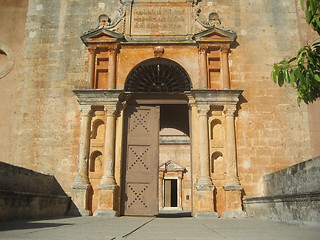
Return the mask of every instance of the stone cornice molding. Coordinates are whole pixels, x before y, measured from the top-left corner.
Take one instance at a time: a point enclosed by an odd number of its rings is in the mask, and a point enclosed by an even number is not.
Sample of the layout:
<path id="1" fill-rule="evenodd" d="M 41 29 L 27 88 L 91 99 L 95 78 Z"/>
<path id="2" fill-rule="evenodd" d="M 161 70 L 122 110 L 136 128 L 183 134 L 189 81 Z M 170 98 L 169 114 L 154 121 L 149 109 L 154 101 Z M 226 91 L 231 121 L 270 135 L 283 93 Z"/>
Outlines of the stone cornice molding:
<path id="1" fill-rule="evenodd" d="M 117 106 L 118 102 L 123 102 L 123 90 L 114 89 L 110 90 L 92 89 L 74 89 L 73 91 L 78 98 L 77 101 L 78 101 L 80 105 L 103 106 Z"/>
<path id="2" fill-rule="evenodd" d="M 244 90 L 236 89 L 194 89 L 190 91 L 190 93 L 194 98 L 198 106 L 199 105 L 222 106 L 228 105 L 232 105 L 236 106 L 239 101 L 239 98 L 243 91 Z"/>

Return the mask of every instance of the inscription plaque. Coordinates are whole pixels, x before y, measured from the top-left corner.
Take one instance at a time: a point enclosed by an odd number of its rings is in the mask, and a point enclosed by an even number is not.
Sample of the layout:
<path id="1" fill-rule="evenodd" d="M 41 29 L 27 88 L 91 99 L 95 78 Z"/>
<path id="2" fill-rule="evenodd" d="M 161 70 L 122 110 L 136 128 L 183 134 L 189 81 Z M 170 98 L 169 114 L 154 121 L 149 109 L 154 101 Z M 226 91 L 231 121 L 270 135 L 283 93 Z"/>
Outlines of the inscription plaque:
<path id="1" fill-rule="evenodd" d="M 142 7 L 137 7 L 133 8 L 132 13 L 132 35 L 187 35 L 188 29 L 187 19 L 188 13 L 186 6 L 144 6 Z"/>

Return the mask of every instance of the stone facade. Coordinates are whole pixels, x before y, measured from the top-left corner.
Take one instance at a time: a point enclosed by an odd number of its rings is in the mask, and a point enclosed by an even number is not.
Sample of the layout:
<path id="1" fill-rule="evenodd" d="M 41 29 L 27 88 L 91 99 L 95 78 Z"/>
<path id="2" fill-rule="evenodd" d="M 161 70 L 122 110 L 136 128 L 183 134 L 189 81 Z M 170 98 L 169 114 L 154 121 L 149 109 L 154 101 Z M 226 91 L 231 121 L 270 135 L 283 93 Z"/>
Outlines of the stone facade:
<path id="1" fill-rule="evenodd" d="M 189 108 L 189 134 L 179 134 L 189 141 L 173 144 L 160 144 L 160 165 L 172 161 L 179 166 L 185 168 L 181 199 L 183 209 L 197 213 L 230 216 L 241 215 L 241 197 L 263 196 L 263 176 L 310 158 L 318 153 L 317 136 L 314 132 L 318 131 L 316 116 L 320 111 L 308 110 L 305 105 L 297 107 L 295 91 L 289 87 L 280 88 L 271 82 L 270 75 L 273 63 L 287 57 L 293 56 L 299 47 L 303 35 L 296 25 L 301 22 L 296 0 L 278 1 L 191 1 L 187 0 L 171 1 L 115 1 L 97 0 L 83 1 L 75 0 L 69 1 L 25 0 L 21 1 L 7 1 L 1 11 L 0 17 L 6 25 L 1 26 L 0 46 L 6 55 L 1 61 L 13 61 L 8 46 L 14 54 L 14 65 L 11 71 L 1 78 L 1 135 L 7 137 L 0 140 L 1 147 L 0 160 L 41 172 L 54 175 L 67 194 L 72 197 L 81 214 L 105 214 L 120 215 L 122 206 L 123 158 L 123 125 L 126 102 L 130 96 L 124 90 L 128 75 L 139 63 L 152 58 L 164 58 L 179 64 L 188 74 L 191 81 L 191 91 L 186 92 L 183 104 Z M 167 179 L 178 179 L 182 171 L 168 172 Z M 13 18 L 19 11 L 19 17 Z"/>

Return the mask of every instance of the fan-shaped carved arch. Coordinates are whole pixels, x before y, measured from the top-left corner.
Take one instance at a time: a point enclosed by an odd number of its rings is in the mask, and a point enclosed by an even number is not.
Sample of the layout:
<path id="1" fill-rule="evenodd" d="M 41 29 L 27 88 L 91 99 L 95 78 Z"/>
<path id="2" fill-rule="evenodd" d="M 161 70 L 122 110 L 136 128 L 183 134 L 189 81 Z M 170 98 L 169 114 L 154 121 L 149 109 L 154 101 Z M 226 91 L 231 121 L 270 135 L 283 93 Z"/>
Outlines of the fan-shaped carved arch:
<path id="1" fill-rule="evenodd" d="M 180 92 L 189 91 L 191 88 L 191 83 L 190 78 L 188 74 L 183 67 L 174 61 L 168 59 L 162 58 L 153 58 L 144 61 L 140 63 L 135 67 L 131 71 L 126 79 L 125 88 L 126 91 L 135 92 Z"/>

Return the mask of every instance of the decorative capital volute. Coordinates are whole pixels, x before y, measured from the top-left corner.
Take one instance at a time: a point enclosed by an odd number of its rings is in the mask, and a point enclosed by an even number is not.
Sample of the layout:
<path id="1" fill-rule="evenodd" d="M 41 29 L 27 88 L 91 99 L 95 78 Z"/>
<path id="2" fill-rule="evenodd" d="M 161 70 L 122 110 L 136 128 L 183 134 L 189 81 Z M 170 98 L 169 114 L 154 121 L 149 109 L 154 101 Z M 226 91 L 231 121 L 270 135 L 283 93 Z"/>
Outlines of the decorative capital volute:
<path id="1" fill-rule="evenodd" d="M 89 47 L 88 50 L 90 54 L 95 54 L 96 52 L 96 48 L 92 47 Z"/>
<path id="2" fill-rule="evenodd" d="M 92 111 L 91 106 L 92 105 L 80 105 L 81 116 L 90 116 L 91 114 L 91 109 Z"/>
<path id="3" fill-rule="evenodd" d="M 230 49 L 229 46 L 222 46 L 220 49 L 221 52 L 224 53 L 229 53 Z"/>
<path id="4" fill-rule="evenodd" d="M 107 117 L 111 116 L 114 117 L 116 116 L 117 109 L 117 105 L 106 105 L 104 106 L 104 110 L 105 112 Z"/>
<path id="5" fill-rule="evenodd" d="M 199 52 L 202 54 L 206 54 L 208 52 L 209 46 L 205 44 L 201 44 L 200 46 L 199 44 Z"/>
<path id="6" fill-rule="evenodd" d="M 208 113 L 210 109 L 210 105 L 198 105 L 197 111 L 200 117 L 201 116 L 207 116 Z"/>
<path id="7" fill-rule="evenodd" d="M 225 105 L 223 111 L 224 114 L 227 118 L 227 116 L 231 116 L 233 117 L 237 109 L 236 105 Z"/>

